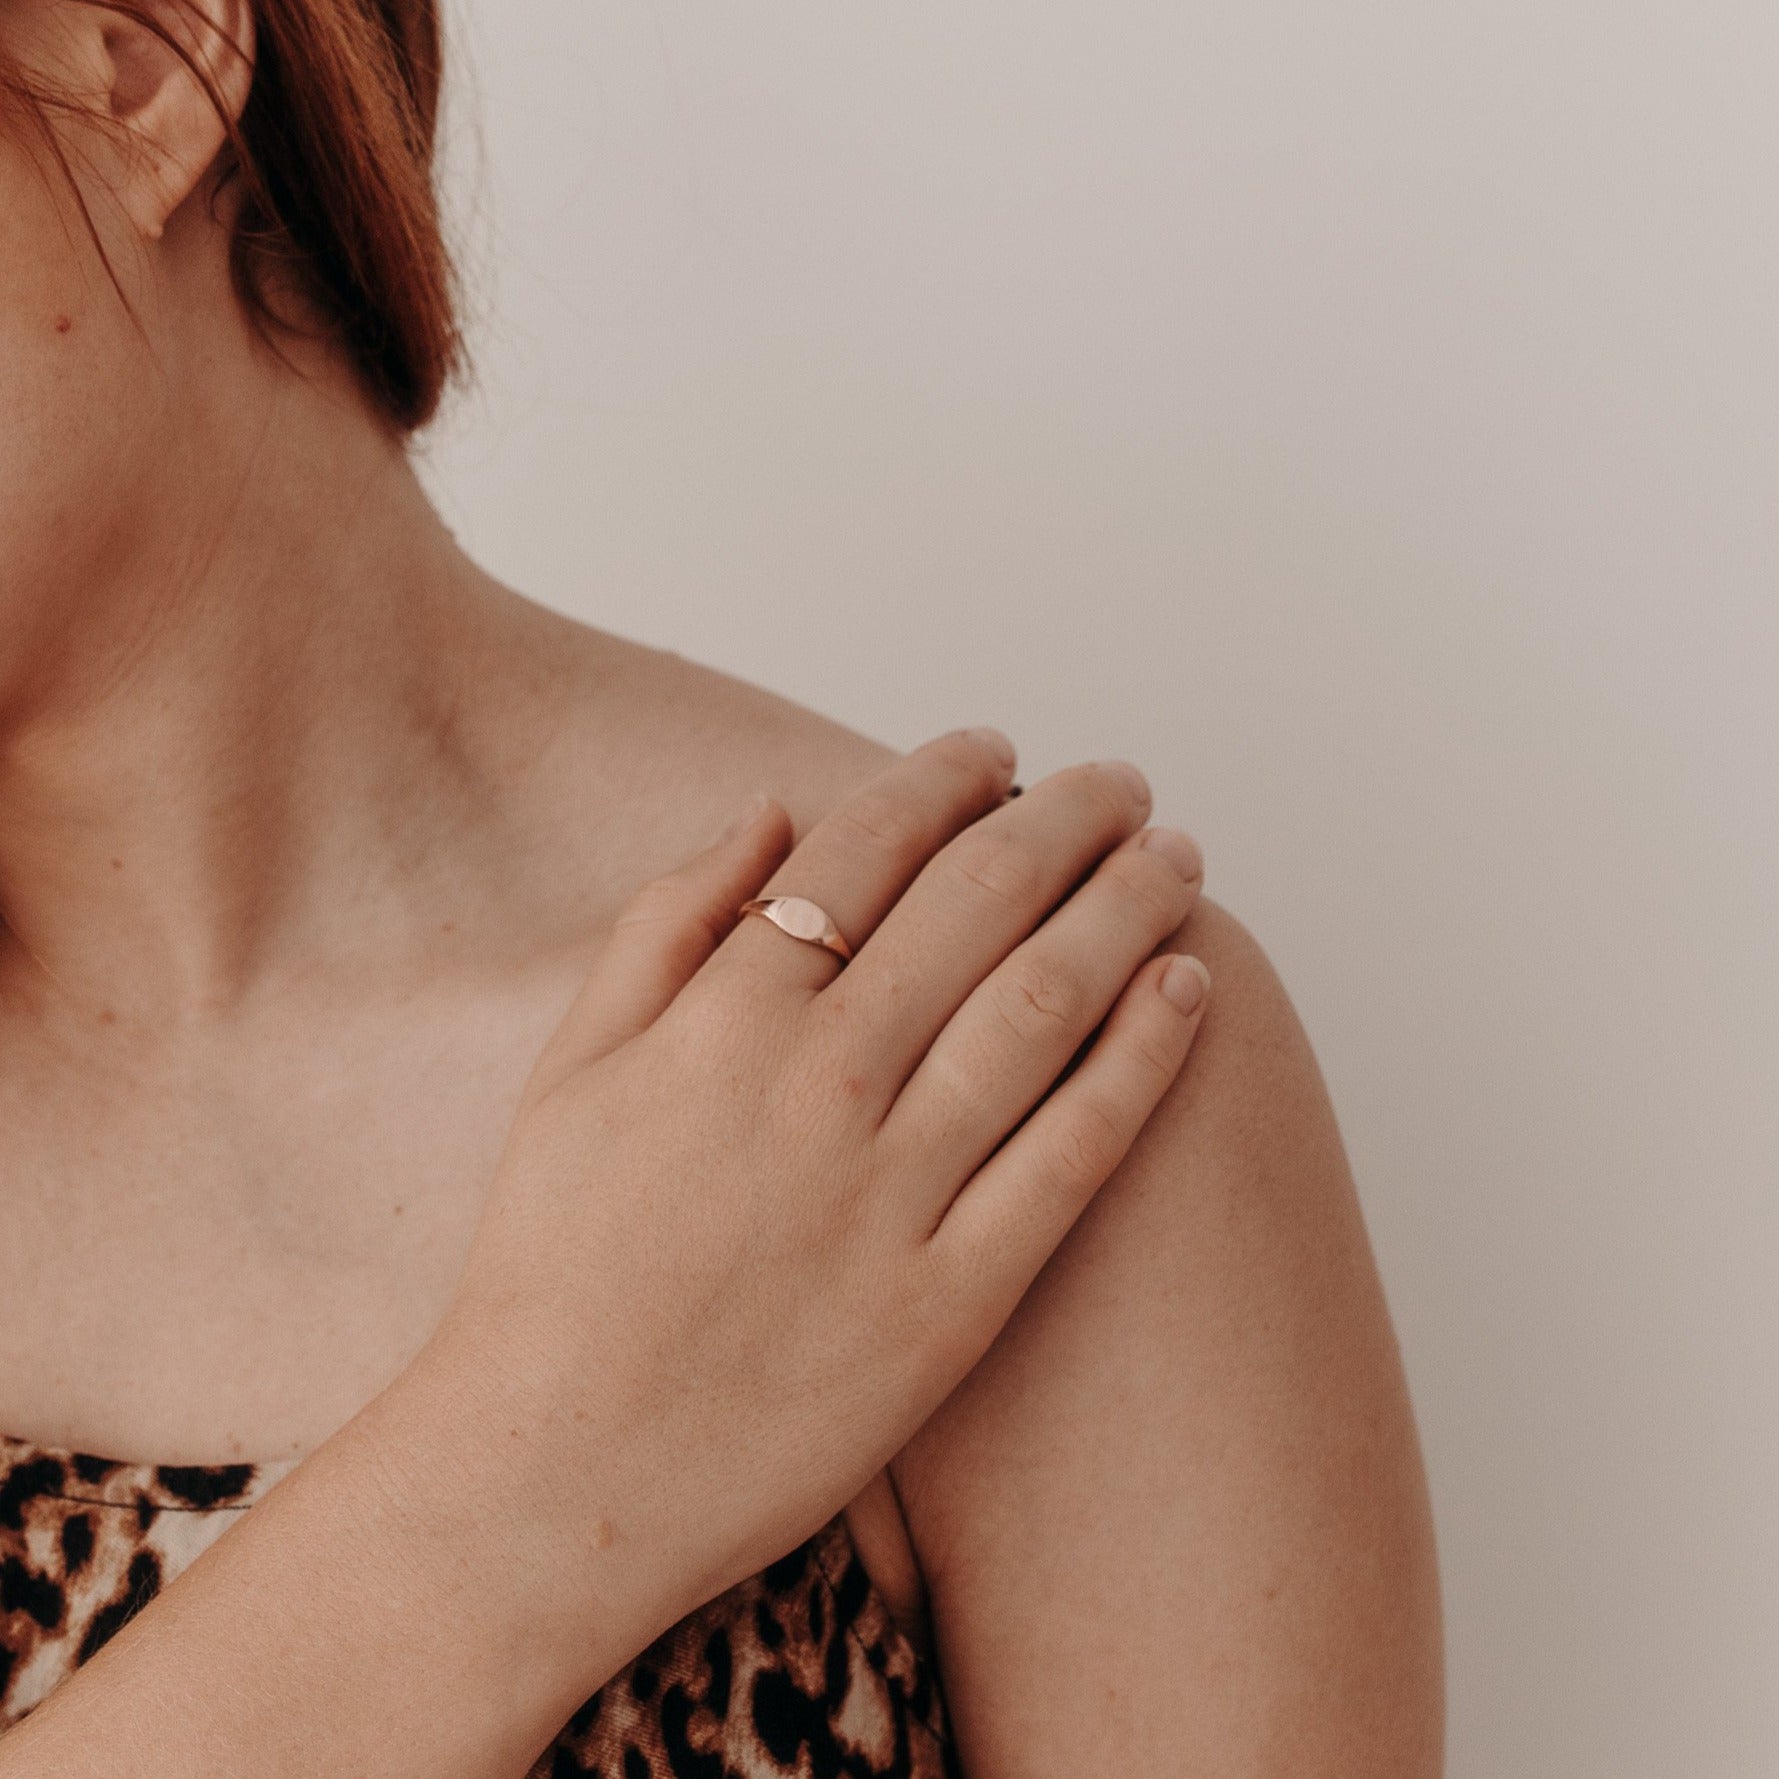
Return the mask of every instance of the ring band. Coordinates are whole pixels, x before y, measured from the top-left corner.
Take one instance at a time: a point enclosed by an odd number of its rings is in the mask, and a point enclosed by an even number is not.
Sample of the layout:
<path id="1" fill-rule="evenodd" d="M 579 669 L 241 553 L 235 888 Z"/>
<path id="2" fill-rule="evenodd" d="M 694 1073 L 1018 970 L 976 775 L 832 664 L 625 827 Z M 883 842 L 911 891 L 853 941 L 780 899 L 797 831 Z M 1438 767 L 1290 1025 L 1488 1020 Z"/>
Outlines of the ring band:
<path id="1" fill-rule="evenodd" d="M 853 956 L 852 949 L 831 918 L 818 904 L 797 895 L 752 899 L 741 906 L 739 916 L 758 915 L 770 921 L 793 938 L 824 947 L 846 962 Z"/>

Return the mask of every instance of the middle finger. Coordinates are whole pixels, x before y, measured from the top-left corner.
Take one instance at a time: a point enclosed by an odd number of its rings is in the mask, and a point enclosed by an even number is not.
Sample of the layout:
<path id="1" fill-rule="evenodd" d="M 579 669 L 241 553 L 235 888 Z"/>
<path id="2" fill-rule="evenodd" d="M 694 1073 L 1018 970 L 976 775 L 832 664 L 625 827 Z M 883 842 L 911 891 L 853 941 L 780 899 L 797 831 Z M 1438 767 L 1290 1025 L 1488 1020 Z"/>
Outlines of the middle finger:
<path id="1" fill-rule="evenodd" d="M 871 1068 L 888 1106 L 946 1023 L 988 974 L 1046 918 L 1103 856 L 1141 826 L 1152 802 L 1147 782 L 1135 767 L 1119 760 L 1072 767 L 1053 774 L 971 825 L 932 857 L 825 995 L 835 1014 L 857 1027 L 870 1048 Z"/>

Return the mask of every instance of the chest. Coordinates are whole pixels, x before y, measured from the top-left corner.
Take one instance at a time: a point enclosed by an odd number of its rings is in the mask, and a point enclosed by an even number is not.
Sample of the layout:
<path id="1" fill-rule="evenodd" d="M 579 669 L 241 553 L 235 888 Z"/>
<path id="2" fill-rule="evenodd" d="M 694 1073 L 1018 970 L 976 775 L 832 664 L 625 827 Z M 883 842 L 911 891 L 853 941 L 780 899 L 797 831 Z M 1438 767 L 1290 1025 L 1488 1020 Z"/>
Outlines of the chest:
<path id="1" fill-rule="evenodd" d="M 295 1009 L 220 1043 L 79 1049 L 39 1025 L 0 1030 L 0 1438 L 176 1465 L 276 1462 L 310 1451 L 391 1380 L 422 1345 L 447 1307 L 530 1066 L 580 978 L 578 970 L 521 996 L 457 997 L 305 1021 Z M 925 1613 L 919 1573 L 887 1477 L 881 1474 L 846 1511 L 847 1538 L 897 1636 L 920 1638 Z"/>
<path id="2" fill-rule="evenodd" d="M 317 1444 L 393 1376 L 425 1340 L 447 1303 L 531 1061 L 556 1016 L 552 995 L 507 995 L 420 1004 L 268 1008 L 239 1028 L 173 1041 L 99 1032 L 85 1046 L 41 1025 L 0 1032 L 0 1431 L 84 1449 L 193 1461 L 273 1457 Z"/>

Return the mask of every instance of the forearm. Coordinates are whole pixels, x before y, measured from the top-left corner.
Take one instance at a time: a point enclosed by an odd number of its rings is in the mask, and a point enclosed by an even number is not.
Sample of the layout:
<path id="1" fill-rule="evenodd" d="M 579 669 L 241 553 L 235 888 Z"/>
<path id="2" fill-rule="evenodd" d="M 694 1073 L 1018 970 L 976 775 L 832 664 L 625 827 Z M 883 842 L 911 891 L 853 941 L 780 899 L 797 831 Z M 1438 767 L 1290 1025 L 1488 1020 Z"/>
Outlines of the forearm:
<path id="1" fill-rule="evenodd" d="M 609 1534 L 595 1483 L 566 1502 L 558 1478 L 545 1473 L 547 1401 L 534 1386 L 495 1391 L 437 1342 L 394 1385 L 294 1471 L 87 1665 L 0 1743 L 0 1779 L 52 1779 L 100 1773 L 120 1779 L 208 1779 L 212 1775 L 375 1774 L 384 1779 L 492 1779 L 521 1774 L 577 1707 L 679 1613 L 664 1578 L 646 1575 L 644 1554 Z"/>

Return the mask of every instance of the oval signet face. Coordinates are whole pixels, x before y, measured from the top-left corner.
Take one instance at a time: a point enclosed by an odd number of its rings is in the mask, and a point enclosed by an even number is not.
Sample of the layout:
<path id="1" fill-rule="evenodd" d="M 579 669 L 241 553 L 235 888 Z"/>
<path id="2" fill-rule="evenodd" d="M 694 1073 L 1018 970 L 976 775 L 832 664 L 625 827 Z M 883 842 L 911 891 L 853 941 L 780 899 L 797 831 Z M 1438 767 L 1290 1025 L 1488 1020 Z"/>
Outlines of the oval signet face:
<path id="1" fill-rule="evenodd" d="M 792 896 L 780 899 L 774 912 L 779 925 L 794 937 L 810 941 L 820 942 L 828 928 L 828 917 L 819 906 L 804 898 Z"/>

